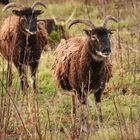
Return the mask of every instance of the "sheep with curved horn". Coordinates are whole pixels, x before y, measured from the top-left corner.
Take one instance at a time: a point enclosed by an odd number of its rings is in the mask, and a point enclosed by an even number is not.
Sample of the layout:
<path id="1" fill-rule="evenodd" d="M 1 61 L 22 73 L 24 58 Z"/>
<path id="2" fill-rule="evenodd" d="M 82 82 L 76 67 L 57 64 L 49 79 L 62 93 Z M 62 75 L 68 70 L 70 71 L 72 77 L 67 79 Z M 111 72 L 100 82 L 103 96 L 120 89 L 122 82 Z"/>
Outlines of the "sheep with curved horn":
<path id="1" fill-rule="evenodd" d="M 37 16 L 38 16 L 44 12 L 41 10 L 36 10 L 35 7 L 40 6 L 44 6 L 42 7 L 46 8 L 45 4 L 41 2 L 36 2 L 30 7 L 26 7 L 19 3 L 10 3 L 3 8 L 4 12 L 9 9 L 10 9 L 15 7 L 19 9 L 13 9 L 12 12 L 14 15 L 8 17 L 4 22 L 1 28 L 0 33 L 0 52 L 3 57 L 7 60 L 9 61 L 11 60 L 13 62 L 19 73 L 21 86 L 22 91 L 25 91 L 28 86 L 26 74 L 26 66 L 29 66 L 31 71 L 32 85 L 34 91 L 36 94 L 36 73 L 38 66 L 41 53 L 43 49 L 47 43 L 47 33 L 45 29 L 45 25 L 44 22 L 38 22 L 37 20 Z"/>
<path id="2" fill-rule="evenodd" d="M 89 93 L 93 93 L 95 98 L 95 105 L 98 118 L 99 127 L 103 126 L 102 125 L 102 118 L 100 102 L 101 102 L 101 96 L 104 90 L 107 80 L 108 82 L 112 75 L 112 66 L 108 58 L 111 53 L 111 49 L 110 38 L 111 30 L 106 28 L 105 26 L 98 27 L 94 27 L 96 26 L 91 22 L 92 21 L 86 20 L 77 19 L 70 22 L 69 23 L 68 25 L 69 29 L 73 25 L 78 23 L 82 23 L 90 27 L 92 29 L 84 29 L 86 36 L 80 37 L 74 37 L 67 40 L 62 40 L 56 49 L 54 53 L 54 61 L 52 67 L 52 71 L 54 79 L 56 83 L 57 87 L 70 91 L 74 91 L 75 95 L 75 96 L 72 96 L 72 102 L 73 106 L 72 111 L 73 112 L 72 116 L 74 116 L 77 114 L 73 114 L 76 112 L 75 103 L 75 97 L 76 95 L 77 96 L 80 102 L 81 106 L 81 130 L 84 131 L 88 131 L 88 123 L 87 97 Z M 111 19 L 106 17 L 105 20 L 105 24 L 103 25 L 106 25 L 107 21 Z M 117 20 L 113 21 L 117 22 Z"/>

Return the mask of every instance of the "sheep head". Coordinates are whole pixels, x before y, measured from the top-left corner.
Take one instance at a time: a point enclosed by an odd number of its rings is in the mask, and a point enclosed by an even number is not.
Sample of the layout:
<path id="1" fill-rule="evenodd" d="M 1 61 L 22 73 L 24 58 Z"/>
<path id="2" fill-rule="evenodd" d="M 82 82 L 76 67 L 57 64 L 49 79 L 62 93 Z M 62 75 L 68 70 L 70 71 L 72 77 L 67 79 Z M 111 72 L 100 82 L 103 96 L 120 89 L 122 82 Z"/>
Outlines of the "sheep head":
<path id="1" fill-rule="evenodd" d="M 37 31 L 37 16 L 43 13 L 43 11 L 41 10 L 35 10 L 35 7 L 39 5 L 44 7 L 45 8 L 46 8 L 45 4 L 44 4 L 41 2 L 34 2 L 32 6 L 30 7 L 26 7 L 19 3 L 10 3 L 3 8 L 3 11 L 5 11 L 10 8 L 15 7 L 19 8 L 20 6 L 20 9 L 16 10 L 17 9 L 12 10 L 12 13 L 15 15 L 20 17 L 20 19 L 19 26 L 22 32 L 26 35 L 28 34 L 29 35 L 35 35 Z"/>
<path id="2" fill-rule="evenodd" d="M 98 61 L 100 61 L 105 60 L 103 59 L 109 56 L 111 52 L 110 37 L 110 36 L 113 32 L 113 30 L 109 29 L 106 27 L 109 20 L 114 20 L 112 21 L 118 22 L 118 19 L 114 18 L 116 17 L 110 16 L 106 16 L 104 20 L 103 25 L 100 27 L 95 27 L 95 26 L 90 20 L 86 20 L 78 19 L 72 21 L 68 24 L 68 28 L 69 28 L 73 25 L 78 23 L 82 23 L 90 27 L 92 29 L 84 29 L 84 33 L 85 32 L 87 36 L 90 40 L 89 43 L 90 41 L 91 50 L 90 48 L 92 56 L 92 57 Z"/>

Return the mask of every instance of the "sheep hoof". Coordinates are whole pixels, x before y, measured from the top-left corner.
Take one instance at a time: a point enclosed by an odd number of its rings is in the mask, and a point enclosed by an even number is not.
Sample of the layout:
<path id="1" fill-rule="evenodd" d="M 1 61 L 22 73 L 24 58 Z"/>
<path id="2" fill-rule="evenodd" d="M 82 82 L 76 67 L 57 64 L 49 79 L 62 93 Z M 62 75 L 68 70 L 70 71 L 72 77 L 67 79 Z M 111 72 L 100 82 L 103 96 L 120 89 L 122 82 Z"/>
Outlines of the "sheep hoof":
<path id="1" fill-rule="evenodd" d="M 71 134 L 72 140 L 78 140 L 80 133 L 79 135 L 79 131 L 77 127 L 78 126 L 72 126 L 71 130 Z"/>
<path id="2" fill-rule="evenodd" d="M 98 126 L 100 130 L 101 129 L 103 128 L 103 124 L 101 123 L 100 122 Z"/>
<path id="3" fill-rule="evenodd" d="M 87 123 L 86 125 L 82 125 L 81 128 L 81 132 L 83 132 L 87 133 L 88 131 Z"/>
<path id="4" fill-rule="evenodd" d="M 27 81 L 25 84 L 25 88 L 27 88 L 28 90 L 29 86 L 28 82 Z"/>
<path id="5" fill-rule="evenodd" d="M 36 93 L 38 93 L 36 89 L 33 89 L 33 94 L 36 95 L 38 94 Z"/>

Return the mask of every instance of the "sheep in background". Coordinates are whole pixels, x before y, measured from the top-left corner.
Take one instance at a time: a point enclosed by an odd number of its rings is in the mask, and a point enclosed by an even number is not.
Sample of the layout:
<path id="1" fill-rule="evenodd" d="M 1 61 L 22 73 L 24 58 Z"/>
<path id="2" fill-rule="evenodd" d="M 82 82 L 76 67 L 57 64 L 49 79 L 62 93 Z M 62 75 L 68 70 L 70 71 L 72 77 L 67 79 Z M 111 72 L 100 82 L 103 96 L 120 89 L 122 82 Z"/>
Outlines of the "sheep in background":
<path id="1" fill-rule="evenodd" d="M 63 39 L 68 39 L 69 37 L 69 35 L 67 31 L 67 27 L 66 26 L 69 21 L 71 21 L 71 20 L 74 15 L 76 11 L 76 8 L 74 8 L 74 9 L 70 16 L 68 16 L 70 17 L 66 19 L 62 18 L 56 18 L 54 15 L 53 18 L 41 18 L 37 20 L 44 21 L 45 23 L 45 27 L 47 31 L 48 35 L 48 46 L 52 49 L 50 50 L 54 50 L 62 38 Z M 47 50 L 46 48 L 45 50 Z"/>
<path id="2" fill-rule="evenodd" d="M 100 104 L 101 100 L 101 96 L 104 90 L 106 82 L 111 78 L 112 66 L 110 63 L 109 58 L 108 58 L 111 52 L 110 39 L 110 34 L 112 34 L 112 30 L 111 29 L 107 29 L 106 25 L 109 20 L 112 20 L 116 22 L 118 21 L 117 19 L 111 16 L 107 16 L 104 20 L 103 26 L 99 27 L 95 27 L 93 23 L 91 21 L 87 20 L 83 20 L 79 19 L 71 21 L 68 26 L 69 28 L 73 25 L 77 23 L 83 23 L 87 25 L 92 29 L 90 30 L 84 29 L 86 36 L 84 37 L 74 37 L 67 40 L 62 40 L 58 46 L 54 53 L 54 61 L 52 67 L 52 71 L 54 79 L 56 83 L 57 87 L 67 90 L 71 90 L 75 93 L 79 100 L 81 105 L 81 130 L 83 131 L 87 131 L 88 129 L 88 125 L 87 120 L 88 116 L 87 105 L 87 97 L 89 93 L 94 93 L 95 99 L 95 105 L 98 118 L 99 126 L 100 128 L 102 125 L 102 117 Z M 73 108 L 72 107 L 73 116 L 76 116 L 75 100 L 75 96 L 72 96 L 72 100 Z M 73 124 L 74 124 L 75 121 L 73 117 Z"/>
<path id="3" fill-rule="evenodd" d="M 48 34 L 48 45 L 45 49 L 44 47 L 44 51 L 47 51 L 48 49 L 49 46 L 51 50 L 54 50 L 62 38 L 65 39 L 67 39 L 69 36 L 67 31 L 65 27 L 64 19 L 54 18 L 56 19 L 52 18 L 42 18 L 40 19 L 39 20 L 39 21 L 43 21 L 45 24 L 45 28 Z"/>
<path id="4" fill-rule="evenodd" d="M 22 8 L 18 10 L 12 10 L 12 11 L 14 15 L 13 16 L 9 16 L 4 22 L 1 28 L 0 33 L 0 52 L 3 57 L 9 62 L 13 62 L 19 73 L 21 86 L 22 91 L 26 91 L 25 90 L 28 86 L 26 74 L 26 69 L 25 69 L 27 65 L 30 67 L 32 80 L 33 82 L 32 84 L 34 92 L 36 92 L 36 79 L 35 77 L 38 66 L 41 53 L 43 49 L 47 43 L 47 33 L 45 29 L 45 25 L 43 22 L 37 21 L 37 16 L 43 13 L 43 11 L 41 10 L 35 10 L 35 7 L 40 6 L 46 7 L 43 3 L 39 2 L 34 2 L 32 6 L 30 7 L 25 7 L 19 3 L 10 3 L 3 8 L 3 12 L 10 8 L 15 7 L 19 8 L 20 7 Z"/>

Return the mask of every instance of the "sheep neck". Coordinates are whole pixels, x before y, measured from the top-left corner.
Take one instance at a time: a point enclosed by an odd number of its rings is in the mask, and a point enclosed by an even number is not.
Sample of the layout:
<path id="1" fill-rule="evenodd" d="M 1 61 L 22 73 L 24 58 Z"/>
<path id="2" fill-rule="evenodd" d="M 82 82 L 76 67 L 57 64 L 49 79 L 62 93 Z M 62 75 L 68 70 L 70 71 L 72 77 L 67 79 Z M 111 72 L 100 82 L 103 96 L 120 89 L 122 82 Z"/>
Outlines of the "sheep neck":
<path id="1" fill-rule="evenodd" d="M 80 75 L 81 79 L 83 79 L 85 85 L 85 90 L 89 90 L 93 89 L 97 90 L 99 86 L 102 81 L 104 74 L 104 65 L 106 60 L 101 61 L 97 61 L 94 59 L 93 58 L 90 53 L 91 53 L 91 46 L 89 45 L 85 45 L 82 49 L 82 51 L 80 61 L 80 69 L 82 69 L 81 76 Z M 86 89 L 89 86 L 86 86 L 90 83 L 88 82 L 91 81 L 91 83 L 89 87 L 89 89 Z M 85 76 L 86 78 L 88 80 L 85 80 Z M 90 81 L 89 79 L 90 76 Z"/>
<path id="2" fill-rule="evenodd" d="M 98 61 L 92 57 L 91 53 L 92 51 L 91 50 L 92 46 L 93 48 L 95 44 L 94 41 L 92 43 L 91 40 L 87 40 L 87 44 L 83 47 L 81 57 L 81 61 L 83 64 L 82 64 L 84 68 L 84 64 L 87 70 L 87 68 L 92 69 L 93 72 L 96 73 L 100 73 L 103 69 L 104 64 L 106 60 L 106 59 L 101 60 L 103 61 Z M 85 65 L 84 62 L 87 62 Z"/>

